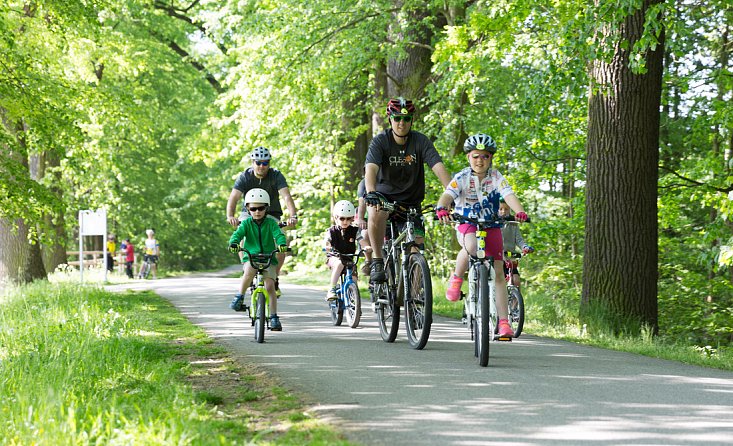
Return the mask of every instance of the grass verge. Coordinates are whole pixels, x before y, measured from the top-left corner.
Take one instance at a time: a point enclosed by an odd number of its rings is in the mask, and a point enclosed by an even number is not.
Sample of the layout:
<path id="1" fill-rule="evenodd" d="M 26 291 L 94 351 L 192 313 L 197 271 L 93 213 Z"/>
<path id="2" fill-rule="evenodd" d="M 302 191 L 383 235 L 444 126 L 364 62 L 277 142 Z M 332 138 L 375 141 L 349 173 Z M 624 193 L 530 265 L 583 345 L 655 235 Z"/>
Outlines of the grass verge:
<path id="1" fill-rule="evenodd" d="M 349 444 L 336 432 L 307 413 L 302 399 L 287 391 L 254 367 L 240 364 L 207 337 L 201 329 L 193 325 L 165 300 L 150 292 L 114 294 L 96 287 L 59 283 L 38 282 L 12 290 L 0 298 L 0 429 L 3 433 L 0 443 L 12 445 L 39 444 L 166 444 L 185 445 L 279 444 L 290 445 L 315 444 Z"/>

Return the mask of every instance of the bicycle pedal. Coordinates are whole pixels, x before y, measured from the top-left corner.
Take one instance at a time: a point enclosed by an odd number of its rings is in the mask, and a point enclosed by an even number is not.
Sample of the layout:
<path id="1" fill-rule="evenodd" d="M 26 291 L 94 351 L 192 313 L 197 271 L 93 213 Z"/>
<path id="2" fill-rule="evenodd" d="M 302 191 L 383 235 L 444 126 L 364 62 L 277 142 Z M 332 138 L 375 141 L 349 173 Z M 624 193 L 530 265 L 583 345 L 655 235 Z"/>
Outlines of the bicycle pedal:
<path id="1" fill-rule="evenodd" d="M 497 341 L 504 342 L 510 342 L 512 341 L 512 337 L 510 336 L 497 336 L 496 339 Z"/>

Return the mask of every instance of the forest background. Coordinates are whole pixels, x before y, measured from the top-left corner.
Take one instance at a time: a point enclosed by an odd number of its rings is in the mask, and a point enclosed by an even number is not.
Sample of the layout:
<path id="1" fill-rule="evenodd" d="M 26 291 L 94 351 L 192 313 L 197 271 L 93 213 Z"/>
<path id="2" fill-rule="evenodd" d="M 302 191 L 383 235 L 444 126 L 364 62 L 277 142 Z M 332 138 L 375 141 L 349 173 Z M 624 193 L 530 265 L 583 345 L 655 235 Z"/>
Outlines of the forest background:
<path id="1" fill-rule="evenodd" d="M 454 174 L 467 164 L 460 148 L 466 135 L 488 132 L 499 144 L 495 165 L 509 180 L 535 222 L 523 231 L 536 250 L 531 290 L 551 297 L 558 305 L 532 311 L 562 312 L 561 308 L 580 308 L 580 321 L 598 317 L 618 332 L 642 333 L 646 327 L 666 338 L 703 345 L 728 346 L 733 340 L 733 280 L 730 218 L 733 199 L 733 75 L 730 62 L 733 7 L 725 0 L 664 2 L 647 0 L 468 1 L 174 0 L 9 1 L 0 4 L 0 283 L 22 283 L 44 278 L 67 260 L 66 251 L 76 249 L 79 210 L 106 207 L 111 232 L 140 246 L 146 228 L 154 228 L 161 245 L 163 269 L 204 270 L 232 263 L 225 244 L 232 229 L 225 221 L 225 203 L 237 174 L 248 165 L 248 153 L 260 144 L 274 152 L 273 166 L 285 174 L 299 210 L 299 228 L 294 234 L 298 265 L 321 265 L 321 233 L 329 224 L 330 205 L 341 198 L 354 201 L 369 140 L 385 126 L 384 106 L 390 97 L 404 96 L 418 103 L 416 128 L 430 137 Z M 435 282 L 447 277 L 454 254 L 452 231 L 427 220 L 428 251 Z M 429 173 L 427 202 L 435 202 L 442 188 Z"/>

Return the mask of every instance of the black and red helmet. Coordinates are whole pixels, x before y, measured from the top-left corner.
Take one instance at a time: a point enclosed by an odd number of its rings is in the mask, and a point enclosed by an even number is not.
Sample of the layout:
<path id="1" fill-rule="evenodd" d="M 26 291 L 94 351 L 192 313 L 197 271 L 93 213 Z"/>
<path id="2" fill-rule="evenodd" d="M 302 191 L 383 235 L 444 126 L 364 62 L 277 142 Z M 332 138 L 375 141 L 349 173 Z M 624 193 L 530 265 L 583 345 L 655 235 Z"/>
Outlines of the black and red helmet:
<path id="1" fill-rule="evenodd" d="M 388 103 L 386 108 L 386 112 L 387 116 L 400 115 L 411 115 L 415 113 L 415 107 L 412 101 L 400 97 L 395 99 L 391 99 Z"/>

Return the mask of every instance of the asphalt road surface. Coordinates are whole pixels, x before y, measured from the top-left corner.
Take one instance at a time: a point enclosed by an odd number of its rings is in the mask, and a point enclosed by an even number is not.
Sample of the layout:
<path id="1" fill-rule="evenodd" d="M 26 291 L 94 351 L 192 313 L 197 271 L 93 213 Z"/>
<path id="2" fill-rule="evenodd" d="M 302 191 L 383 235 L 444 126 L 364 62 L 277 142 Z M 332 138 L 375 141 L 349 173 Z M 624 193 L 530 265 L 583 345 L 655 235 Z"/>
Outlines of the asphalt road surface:
<path id="1" fill-rule="evenodd" d="M 283 332 L 266 332 L 264 344 L 254 343 L 253 330 L 246 315 L 234 312 L 227 307 L 240 280 L 203 274 L 183 278 L 143 281 L 109 287 L 113 289 L 152 289 L 172 302 L 180 311 L 238 357 L 261 366 L 295 390 L 315 401 L 311 411 L 339 427 L 351 441 L 366 445 L 654 445 L 714 445 L 733 444 L 733 373 L 605 350 L 523 334 L 511 343 L 491 343 L 489 368 L 478 367 L 468 329 L 458 321 L 436 317 L 426 349 L 417 352 L 408 346 L 402 321 L 397 341 L 391 345 L 381 341 L 374 314 L 366 304 L 359 328 L 333 327 L 324 297 L 325 291 L 287 284 L 287 276 L 282 279 L 278 313 L 283 325 Z"/>

